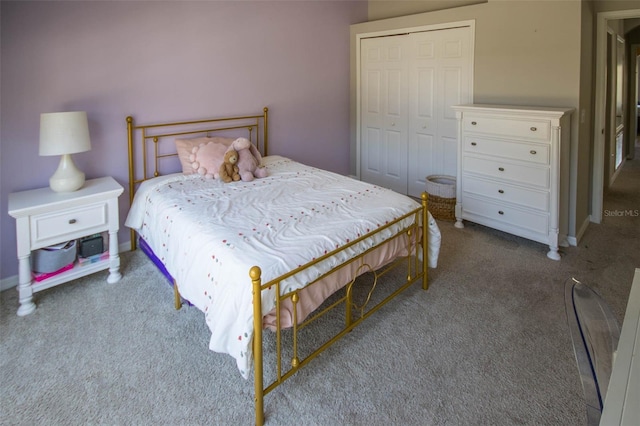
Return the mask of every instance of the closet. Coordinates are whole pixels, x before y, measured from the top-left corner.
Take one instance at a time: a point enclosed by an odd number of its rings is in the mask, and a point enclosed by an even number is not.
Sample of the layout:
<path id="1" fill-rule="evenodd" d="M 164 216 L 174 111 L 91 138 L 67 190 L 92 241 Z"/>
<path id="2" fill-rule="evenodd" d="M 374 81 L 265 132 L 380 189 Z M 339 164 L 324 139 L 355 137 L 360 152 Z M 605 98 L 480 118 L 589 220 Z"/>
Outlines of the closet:
<path id="1" fill-rule="evenodd" d="M 425 178 L 429 175 L 457 175 L 457 124 L 455 112 L 451 109 L 453 105 L 472 102 L 473 33 L 471 24 L 457 27 L 431 30 L 414 30 L 399 34 L 364 37 L 360 39 L 359 76 L 359 176 L 361 180 L 392 189 L 398 192 L 417 197 L 425 190 Z"/>

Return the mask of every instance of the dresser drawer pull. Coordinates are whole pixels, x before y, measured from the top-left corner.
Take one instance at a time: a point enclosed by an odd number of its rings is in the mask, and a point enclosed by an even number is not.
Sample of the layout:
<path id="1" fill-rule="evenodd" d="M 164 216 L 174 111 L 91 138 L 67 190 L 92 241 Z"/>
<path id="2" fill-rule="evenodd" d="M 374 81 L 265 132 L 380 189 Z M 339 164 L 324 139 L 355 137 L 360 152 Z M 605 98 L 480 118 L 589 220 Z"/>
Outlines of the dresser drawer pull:
<path id="1" fill-rule="evenodd" d="M 497 191 L 501 194 L 504 194 L 504 190 L 500 189 Z"/>
<path id="2" fill-rule="evenodd" d="M 500 210 L 500 211 L 497 212 L 501 215 L 504 215 L 504 212 Z"/>
<path id="3" fill-rule="evenodd" d="M 502 172 L 502 171 L 506 170 L 502 167 L 499 167 L 498 170 Z"/>
<path id="4" fill-rule="evenodd" d="M 471 142 L 472 147 L 473 146 L 476 146 L 478 144 L 475 142 Z"/>
<path id="5" fill-rule="evenodd" d="M 531 149 L 530 154 L 535 155 L 537 154 L 537 151 L 536 150 L 532 150 Z"/>
<path id="6" fill-rule="evenodd" d="M 530 130 L 535 132 L 536 130 L 537 132 L 537 127 L 530 127 Z"/>
<path id="7" fill-rule="evenodd" d="M 477 125 L 477 122 L 476 121 L 472 121 L 471 124 L 471 125 L 475 125 L 473 126 Z"/>
<path id="8" fill-rule="evenodd" d="M 74 224 L 78 221 L 75 219 L 71 219 L 67 222 L 70 224 Z"/>

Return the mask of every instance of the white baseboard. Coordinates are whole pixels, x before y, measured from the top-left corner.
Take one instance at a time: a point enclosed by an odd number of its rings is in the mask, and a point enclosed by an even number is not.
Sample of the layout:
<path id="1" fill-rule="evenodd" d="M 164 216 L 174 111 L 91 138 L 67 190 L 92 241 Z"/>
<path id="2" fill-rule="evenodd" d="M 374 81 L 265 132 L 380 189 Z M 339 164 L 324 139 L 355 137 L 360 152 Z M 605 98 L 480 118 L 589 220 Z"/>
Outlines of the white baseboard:
<path id="1" fill-rule="evenodd" d="M 0 281 L 0 291 L 3 291 L 12 288 L 16 287 L 18 284 L 18 277 L 19 276 L 15 275 L 13 276 L 7 277 L 1 280 Z"/>
<path id="2" fill-rule="evenodd" d="M 568 237 L 567 239 L 569 246 L 577 246 L 577 241 L 576 237 Z"/>
<path id="3" fill-rule="evenodd" d="M 580 228 L 579 228 L 576 236 L 574 237 L 568 237 L 568 241 L 571 246 L 577 246 L 582 238 L 588 227 L 590 223 L 590 217 L 587 217 Z"/>
<path id="4" fill-rule="evenodd" d="M 7 290 L 16 287 L 19 283 L 18 275 L 12 275 L 14 276 L 7 277 L 0 280 L 0 291 Z M 124 253 L 122 252 L 130 251 L 130 241 L 126 241 L 118 245 L 119 253 Z"/>

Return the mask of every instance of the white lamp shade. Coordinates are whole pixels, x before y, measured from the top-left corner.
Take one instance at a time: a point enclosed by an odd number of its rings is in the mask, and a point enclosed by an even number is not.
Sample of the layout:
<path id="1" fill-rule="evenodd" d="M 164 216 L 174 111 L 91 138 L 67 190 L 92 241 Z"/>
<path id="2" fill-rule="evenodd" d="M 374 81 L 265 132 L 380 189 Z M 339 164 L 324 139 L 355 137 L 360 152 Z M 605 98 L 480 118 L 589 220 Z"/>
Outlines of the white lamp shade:
<path id="1" fill-rule="evenodd" d="M 86 112 L 76 111 L 74 112 L 42 113 L 40 120 L 40 132 L 39 155 L 46 156 L 70 154 L 89 151 L 91 148 L 87 116 Z"/>

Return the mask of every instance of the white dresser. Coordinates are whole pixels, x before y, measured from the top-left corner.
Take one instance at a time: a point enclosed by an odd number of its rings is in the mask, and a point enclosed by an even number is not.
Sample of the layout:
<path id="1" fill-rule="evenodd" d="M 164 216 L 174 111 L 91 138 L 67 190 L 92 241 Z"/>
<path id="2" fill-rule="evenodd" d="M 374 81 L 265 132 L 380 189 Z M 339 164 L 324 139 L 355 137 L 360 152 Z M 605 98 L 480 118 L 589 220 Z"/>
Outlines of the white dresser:
<path id="1" fill-rule="evenodd" d="M 462 228 L 464 219 L 549 245 L 548 257 L 559 261 L 558 244 L 566 244 L 568 216 L 570 125 L 571 108 L 550 108 L 498 105 L 471 104 L 454 106 L 459 124 L 458 142 L 456 227 Z"/>

